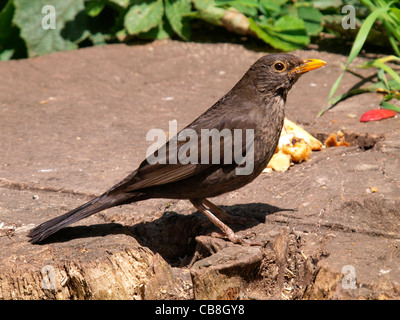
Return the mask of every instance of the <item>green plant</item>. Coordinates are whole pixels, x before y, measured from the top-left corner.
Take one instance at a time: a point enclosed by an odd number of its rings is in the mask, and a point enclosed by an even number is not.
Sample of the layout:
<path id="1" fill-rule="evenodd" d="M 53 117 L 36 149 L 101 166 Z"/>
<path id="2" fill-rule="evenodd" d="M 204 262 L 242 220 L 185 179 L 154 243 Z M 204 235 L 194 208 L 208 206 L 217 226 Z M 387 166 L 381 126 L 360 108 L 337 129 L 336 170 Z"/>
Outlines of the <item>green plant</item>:
<path id="1" fill-rule="evenodd" d="M 366 0 L 360 0 L 371 12 L 365 20 L 358 32 L 351 50 L 346 64 L 342 73 L 338 78 L 332 87 L 328 97 L 327 106 L 320 111 L 319 116 L 323 115 L 326 111 L 332 108 L 338 103 L 349 97 L 366 92 L 377 92 L 384 93 L 384 97 L 381 102 L 381 107 L 400 112 L 400 108 L 388 102 L 393 98 L 400 99 L 400 76 L 386 63 L 391 62 L 400 62 L 400 53 L 398 45 L 400 41 L 400 10 L 398 2 L 394 1 L 378 0 L 374 1 Z M 390 56 L 378 59 L 359 67 L 368 68 L 374 67 L 378 69 L 377 75 L 379 81 L 369 86 L 351 90 L 344 94 L 333 97 L 339 87 L 345 73 L 350 71 L 349 66 L 358 55 L 365 43 L 371 31 L 374 24 L 378 19 L 385 28 L 387 38 L 393 50 L 397 56 Z M 388 74 L 392 79 L 388 80 Z"/>
<path id="2" fill-rule="evenodd" d="M 260 38 L 276 49 L 285 51 L 301 48 L 308 45 L 312 36 L 317 35 L 322 29 L 322 14 L 318 8 L 322 1 L 310 0 L 298 1 L 288 0 L 124 0 L 0 0 L 0 60 L 28 57 L 81 47 L 128 40 L 134 37 L 144 39 L 161 39 L 176 37 L 186 41 L 191 38 L 191 23 L 195 20 L 201 20 L 207 23 L 224 27 L 231 31 Z M 45 16 L 41 9 L 46 5 L 54 6 L 56 14 L 56 29 L 44 29 L 41 24 Z"/>
<path id="3" fill-rule="evenodd" d="M 357 13 L 357 26 L 366 29 L 365 22 L 371 22 L 371 18 L 367 21 L 369 10 L 378 10 L 378 4 L 387 3 L 382 0 L 371 1 L 345 0 L 61 0 L 0 0 L 0 60 L 16 59 L 41 55 L 57 51 L 69 50 L 87 46 L 141 39 L 155 39 L 178 38 L 184 41 L 190 40 L 194 22 L 203 21 L 198 25 L 210 24 L 224 27 L 230 31 L 240 34 L 259 38 L 277 50 L 287 51 L 305 47 L 312 41 L 318 38 L 321 32 L 330 33 L 353 41 L 356 36 L 355 30 L 344 30 L 341 25 L 343 15 L 340 8 L 347 3 L 355 6 Z M 385 46 L 390 44 L 394 49 L 399 39 L 399 29 L 397 25 L 399 14 L 398 5 L 391 5 L 389 9 L 380 11 L 384 16 L 384 25 L 371 23 L 368 35 L 363 41 Z M 55 7 L 56 17 L 55 29 L 45 30 L 41 24 L 46 14 L 41 11 L 46 4 Z M 354 51 L 352 55 L 359 53 Z"/>
<path id="4" fill-rule="evenodd" d="M 310 42 L 310 37 L 319 33 L 322 29 L 322 15 L 318 9 L 313 7 L 311 1 L 295 2 L 284 0 L 274 0 L 276 1 L 264 0 L 259 1 L 251 0 L 229 1 L 216 0 L 216 3 L 225 8 L 233 8 L 245 14 L 248 19 L 249 25 L 249 33 L 254 35 L 266 42 L 276 49 L 286 51 L 293 50 L 307 46 Z"/>

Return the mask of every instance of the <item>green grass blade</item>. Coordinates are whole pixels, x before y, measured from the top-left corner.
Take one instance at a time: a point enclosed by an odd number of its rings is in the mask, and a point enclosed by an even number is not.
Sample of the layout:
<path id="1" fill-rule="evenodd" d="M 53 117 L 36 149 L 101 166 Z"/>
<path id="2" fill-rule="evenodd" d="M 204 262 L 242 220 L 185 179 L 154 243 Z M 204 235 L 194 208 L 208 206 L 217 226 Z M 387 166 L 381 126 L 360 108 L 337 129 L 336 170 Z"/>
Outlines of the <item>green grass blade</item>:
<path id="1" fill-rule="evenodd" d="M 385 109 L 392 110 L 397 112 L 400 113 L 400 107 L 394 105 L 385 101 L 381 101 L 381 106 Z"/>
<path id="2" fill-rule="evenodd" d="M 342 101 L 346 100 L 346 99 L 359 94 L 376 91 L 375 89 L 371 88 L 367 87 L 369 88 L 360 88 L 351 90 L 343 94 L 339 95 L 335 97 L 330 100 L 330 105 L 324 112 L 329 110 L 331 109 L 337 104 Z"/>
<path id="3" fill-rule="evenodd" d="M 385 87 L 381 80 L 377 82 L 372 84 L 371 85 L 367 87 L 373 89 L 375 90 L 373 91 L 382 91 Z M 392 90 L 400 90 L 400 83 L 397 83 L 395 80 L 391 79 L 389 81 L 388 79 L 388 84 Z"/>
<path id="4" fill-rule="evenodd" d="M 343 72 L 337 79 L 331 89 L 329 94 L 328 99 L 330 100 L 334 94 L 337 90 L 344 76 L 345 72 Z"/>
<path id="5" fill-rule="evenodd" d="M 345 68 L 347 69 L 347 68 L 351 63 L 357 56 L 361 50 L 373 25 L 376 19 L 389 9 L 390 8 L 386 7 L 384 8 L 380 8 L 371 13 L 365 20 L 358 33 L 356 37 L 352 48 L 350 52 L 348 61 Z"/>
<path id="6" fill-rule="evenodd" d="M 381 80 L 384 85 L 386 90 L 389 92 L 391 89 L 386 76 L 385 73 L 386 72 L 382 69 L 379 69 L 379 70 L 377 75 L 379 80 Z"/>
<path id="7" fill-rule="evenodd" d="M 335 105 L 340 102 L 344 100 L 353 96 L 358 95 L 364 93 L 376 91 L 370 88 L 357 88 L 359 89 L 354 89 L 347 92 L 336 97 L 331 99 L 332 103 L 332 105 Z"/>
<path id="8" fill-rule="evenodd" d="M 343 78 L 344 74 L 350 65 L 357 56 L 361 50 L 374 23 L 376 19 L 378 19 L 381 15 L 389 10 L 389 6 L 382 7 L 384 8 L 379 8 L 374 11 L 366 18 L 357 35 L 352 48 L 350 52 L 349 57 L 344 70 L 338 78 L 334 84 L 331 89 L 327 100 L 329 101 L 333 96 L 337 90 Z M 321 116 L 326 110 L 325 106 L 320 112 L 317 116 Z"/>
<path id="9" fill-rule="evenodd" d="M 394 80 L 399 83 L 400 83 L 400 78 L 399 74 L 398 74 L 392 69 L 387 65 L 377 60 L 376 59 L 373 63 L 373 65 L 381 69 L 382 69 L 386 72 L 391 75 Z"/>
<path id="10" fill-rule="evenodd" d="M 396 54 L 396 55 L 400 56 L 400 50 L 398 46 L 397 45 L 395 38 L 393 36 L 389 36 L 388 38 L 391 45 L 393 49 Z"/>
<path id="11" fill-rule="evenodd" d="M 349 57 L 342 75 L 338 79 L 342 79 L 344 73 L 352 62 L 357 56 L 361 50 L 365 42 L 374 22 L 382 13 L 387 11 L 388 7 L 380 8 L 376 10 L 369 15 L 364 22 L 357 35 L 352 48 L 350 52 Z M 336 90 L 334 91 L 331 90 L 328 100 L 332 97 Z M 340 83 L 340 80 L 339 83 L 334 84 L 338 87 Z"/>

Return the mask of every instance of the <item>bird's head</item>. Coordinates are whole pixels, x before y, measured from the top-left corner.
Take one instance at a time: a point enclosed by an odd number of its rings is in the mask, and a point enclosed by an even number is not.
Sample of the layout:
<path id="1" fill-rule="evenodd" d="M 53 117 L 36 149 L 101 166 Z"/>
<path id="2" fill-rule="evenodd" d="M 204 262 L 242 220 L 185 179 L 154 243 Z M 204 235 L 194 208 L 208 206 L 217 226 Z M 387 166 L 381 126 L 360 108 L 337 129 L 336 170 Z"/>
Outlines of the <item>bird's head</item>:
<path id="1" fill-rule="evenodd" d="M 253 64 L 249 71 L 253 76 L 256 88 L 268 96 L 273 95 L 280 95 L 285 101 L 287 93 L 293 85 L 303 73 L 316 69 L 325 65 L 325 61 L 317 59 L 308 59 L 304 60 L 290 54 L 269 54 L 261 58 Z"/>

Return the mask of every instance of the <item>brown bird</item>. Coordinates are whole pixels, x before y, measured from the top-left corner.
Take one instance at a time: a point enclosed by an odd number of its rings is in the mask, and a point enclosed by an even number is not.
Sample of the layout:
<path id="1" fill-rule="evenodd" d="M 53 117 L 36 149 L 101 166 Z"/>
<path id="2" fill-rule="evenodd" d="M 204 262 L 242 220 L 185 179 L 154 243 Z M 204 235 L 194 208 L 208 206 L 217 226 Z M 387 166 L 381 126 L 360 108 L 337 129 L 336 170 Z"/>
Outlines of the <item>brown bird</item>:
<path id="1" fill-rule="evenodd" d="M 223 221 L 230 216 L 207 199 L 241 188 L 255 179 L 267 165 L 275 151 L 283 125 L 285 115 L 284 106 L 288 91 L 303 73 L 324 66 L 326 62 L 316 59 L 303 60 L 291 54 L 269 54 L 256 61 L 233 88 L 209 109 L 176 135 L 178 139 L 168 141 L 164 146 L 153 153 L 154 157 L 164 154 L 166 161 L 156 163 L 147 157 L 134 172 L 101 195 L 71 211 L 41 224 L 28 233 L 32 243 L 40 242 L 61 229 L 77 221 L 109 208 L 153 198 L 188 199 L 196 209 L 208 217 L 233 243 L 252 244 L 252 242 L 238 236 Z M 188 142 L 184 135 L 185 132 L 192 132 L 203 138 L 204 129 L 227 133 L 227 140 L 221 135 L 212 141 L 212 135 L 188 146 Z M 189 149 L 192 153 L 191 158 L 199 161 L 176 161 L 177 155 L 186 155 Z M 218 141 L 220 145 L 216 155 L 213 148 Z M 176 148 L 170 148 L 174 142 Z M 206 157 L 212 155 L 212 161 Z"/>

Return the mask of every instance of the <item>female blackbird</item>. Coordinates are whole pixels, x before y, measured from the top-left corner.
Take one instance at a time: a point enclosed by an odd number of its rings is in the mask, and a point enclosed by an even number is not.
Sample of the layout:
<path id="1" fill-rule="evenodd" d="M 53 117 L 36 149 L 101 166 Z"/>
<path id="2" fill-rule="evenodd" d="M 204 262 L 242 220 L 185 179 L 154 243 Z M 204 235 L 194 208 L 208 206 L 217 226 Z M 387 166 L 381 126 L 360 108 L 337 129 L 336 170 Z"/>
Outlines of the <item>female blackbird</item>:
<path id="1" fill-rule="evenodd" d="M 284 121 L 284 106 L 288 92 L 292 86 L 303 73 L 324 66 L 326 62 L 316 59 L 303 60 L 290 54 L 269 54 L 256 61 L 233 88 L 209 109 L 180 132 L 174 141 L 175 149 L 171 148 L 173 138 L 152 155 L 165 154 L 166 161 L 150 162 L 148 156 L 139 167 L 123 180 L 98 197 L 69 212 L 41 224 L 29 232 L 30 242 L 39 243 L 55 232 L 77 221 L 108 208 L 152 198 L 189 199 L 195 208 L 207 216 L 233 243 L 254 244 L 238 236 L 225 224 L 220 219 L 225 220 L 229 215 L 206 199 L 240 188 L 254 180 L 265 168 L 276 149 Z M 190 150 L 198 161 L 176 161 L 177 153 L 181 156 L 187 153 L 187 139 L 182 139 L 183 133 L 190 131 L 200 136 L 205 129 L 228 133 L 231 139 L 227 141 L 219 134 L 210 146 L 208 137 L 191 145 Z M 220 145 L 216 156 L 213 148 L 217 141 Z M 204 155 L 211 155 L 214 151 L 213 161 L 209 161 Z M 238 169 L 249 169 L 242 172 Z"/>

